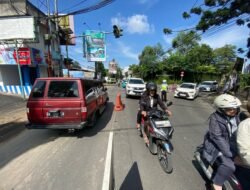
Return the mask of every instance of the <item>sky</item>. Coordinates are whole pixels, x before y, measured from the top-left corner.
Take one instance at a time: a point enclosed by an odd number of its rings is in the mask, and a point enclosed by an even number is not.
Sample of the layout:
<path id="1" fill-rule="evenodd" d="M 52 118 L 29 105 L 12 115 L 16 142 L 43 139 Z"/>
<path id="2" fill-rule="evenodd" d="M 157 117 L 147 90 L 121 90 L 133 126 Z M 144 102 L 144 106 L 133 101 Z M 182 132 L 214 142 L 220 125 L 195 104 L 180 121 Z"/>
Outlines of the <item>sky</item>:
<path id="1" fill-rule="evenodd" d="M 108 34 L 106 37 L 106 62 L 104 62 L 105 67 L 108 68 L 108 63 L 114 58 L 121 68 L 125 68 L 132 64 L 138 64 L 139 62 L 138 57 L 146 46 L 153 46 L 160 42 L 164 50 L 168 50 L 171 46 L 172 39 L 178 34 L 174 33 L 171 35 L 165 35 L 163 32 L 163 28 L 170 28 L 175 31 L 193 27 L 199 22 L 199 17 L 194 15 L 188 19 L 184 19 L 181 14 L 185 11 L 189 11 L 194 5 L 197 6 L 203 3 L 203 0 L 119 0 L 115 0 L 114 2 L 100 9 L 74 16 L 75 35 L 82 35 L 85 30 L 99 30 L 107 32 L 112 32 L 114 24 L 119 25 L 123 30 L 123 35 L 119 38 L 115 38 L 113 34 Z M 220 28 L 219 31 L 215 30 L 209 31 L 200 36 L 202 37 L 201 43 L 205 43 L 214 48 L 222 47 L 227 44 L 235 45 L 238 48 L 246 49 L 246 43 L 249 32 L 246 26 L 237 26 L 236 24 L 232 24 L 225 27 Z M 58 7 L 59 13 L 66 13 L 83 8 L 88 7 L 100 1 L 101 0 L 58 0 Z M 94 66 L 94 62 L 88 62 L 83 56 L 83 46 L 81 38 L 77 38 L 75 46 L 69 47 L 69 57 L 79 62 L 83 67 Z M 46 10 L 46 0 L 31 0 L 32 3 L 42 10 Z M 65 47 L 62 46 L 62 54 L 66 56 Z M 51 4 L 51 8 L 53 11 L 53 7 Z"/>

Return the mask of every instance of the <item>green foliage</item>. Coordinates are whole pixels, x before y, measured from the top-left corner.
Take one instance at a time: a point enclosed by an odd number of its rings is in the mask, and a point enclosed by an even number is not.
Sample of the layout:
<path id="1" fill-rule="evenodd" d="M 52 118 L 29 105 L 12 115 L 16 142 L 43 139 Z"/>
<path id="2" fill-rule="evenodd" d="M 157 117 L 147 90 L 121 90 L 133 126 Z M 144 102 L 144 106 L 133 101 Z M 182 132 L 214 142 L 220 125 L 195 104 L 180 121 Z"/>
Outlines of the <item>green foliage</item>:
<path id="1" fill-rule="evenodd" d="M 183 15 L 182 15 L 184 19 L 186 19 L 190 17 L 190 16 L 191 15 L 186 12 L 184 12 Z"/>
<path id="2" fill-rule="evenodd" d="M 214 57 L 214 61 L 215 65 L 220 73 L 227 73 L 231 70 L 233 65 L 234 65 L 236 59 L 236 55 L 235 51 L 236 47 L 231 45 L 225 45 L 224 47 L 218 48 L 213 51 Z"/>
<path id="3" fill-rule="evenodd" d="M 237 20 L 235 21 L 237 25 L 242 25 L 246 24 L 249 28 L 250 23 L 250 19 L 247 17 L 243 15 L 248 14 L 249 14 L 250 1 L 248 0 L 204 0 L 204 2 L 205 6 L 200 7 L 202 6 L 193 7 L 190 11 L 190 13 L 196 14 L 200 14 L 201 15 L 200 20 L 196 26 L 196 30 L 199 30 L 204 32 L 208 30 L 210 28 L 215 26 L 219 26 L 225 24 L 227 24 L 229 20 L 236 18 Z M 250 44 L 247 45 L 248 51 L 246 55 L 249 59 L 250 57 Z M 239 16 L 243 16 L 240 19 Z M 250 37 L 247 39 L 250 40 Z"/>
<path id="4" fill-rule="evenodd" d="M 247 86 L 250 86 L 250 74 L 241 74 L 240 77 L 240 84 L 241 88 L 243 88 Z"/>
<path id="5" fill-rule="evenodd" d="M 172 30 L 168 28 L 164 28 L 163 31 L 164 34 L 171 34 L 172 32 Z"/>
<path id="6" fill-rule="evenodd" d="M 191 31 L 187 32 L 181 32 L 173 39 L 172 43 L 172 47 L 177 51 L 182 54 L 186 54 L 190 49 L 197 45 L 198 45 L 198 43 L 201 39 L 199 35 L 195 32 L 194 31 Z"/>

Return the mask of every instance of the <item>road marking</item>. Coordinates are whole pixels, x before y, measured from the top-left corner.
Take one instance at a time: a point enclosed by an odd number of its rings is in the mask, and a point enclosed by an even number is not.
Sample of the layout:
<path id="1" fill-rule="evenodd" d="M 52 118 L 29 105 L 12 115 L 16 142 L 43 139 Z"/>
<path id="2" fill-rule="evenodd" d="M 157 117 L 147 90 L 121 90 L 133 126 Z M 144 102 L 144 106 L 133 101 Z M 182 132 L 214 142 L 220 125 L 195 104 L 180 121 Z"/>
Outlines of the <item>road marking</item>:
<path id="1" fill-rule="evenodd" d="M 111 182 L 113 181 L 112 168 L 113 160 L 112 156 L 113 148 L 113 131 L 110 132 L 109 134 L 109 138 L 107 150 L 105 165 L 103 181 L 102 188 L 102 190 L 110 190 Z M 115 111 L 111 121 L 111 129 L 112 131 L 113 130 L 114 120 L 116 117 L 116 113 Z"/>

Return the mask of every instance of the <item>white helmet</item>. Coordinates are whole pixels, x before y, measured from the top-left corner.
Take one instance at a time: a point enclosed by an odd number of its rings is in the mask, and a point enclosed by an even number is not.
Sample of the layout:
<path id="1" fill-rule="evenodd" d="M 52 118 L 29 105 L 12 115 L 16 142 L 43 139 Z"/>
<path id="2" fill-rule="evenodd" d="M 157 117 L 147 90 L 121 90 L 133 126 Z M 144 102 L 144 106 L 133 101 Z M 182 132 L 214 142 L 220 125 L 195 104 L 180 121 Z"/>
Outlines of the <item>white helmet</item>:
<path id="1" fill-rule="evenodd" d="M 214 103 L 214 105 L 216 109 L 231 108 L 238 108 L 242 105 L 240 100 L 236 97 L 228 94 L 222 94 L 215 98 Z"/>
<path id="2" fill-rule="evenodd" d="M 166 83 L 166 80 L 161 81 L 164 83 Z"/>

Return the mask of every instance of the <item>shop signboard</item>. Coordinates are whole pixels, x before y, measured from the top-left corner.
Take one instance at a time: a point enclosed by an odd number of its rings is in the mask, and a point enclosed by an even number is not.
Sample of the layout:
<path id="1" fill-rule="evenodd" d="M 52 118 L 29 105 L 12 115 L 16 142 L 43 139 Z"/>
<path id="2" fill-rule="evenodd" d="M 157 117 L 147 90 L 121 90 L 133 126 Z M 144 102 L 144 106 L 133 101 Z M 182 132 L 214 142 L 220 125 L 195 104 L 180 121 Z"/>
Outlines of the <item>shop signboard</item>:
<path id="1" fill-rule="evenodd" d="M 106 61 L 106 50 L 105 39 L 105 35 L 103 32 L 97 31 L 93 31 L 87 30 L 84 35 L 84 48 L 86 53 L 86 57 L 88 61 L 93 62 L 99 62 Z"/>
<path id="2" fill-rule="evenodd" d="M 24 47 L 22 48 L 18 48 L 18 52 L 19 64 L 21 65 L 25 65 L 38 64 L 42 63 L 42 58 L 40 52 L 41 51 L 34 48 L 30 48 Z M 15 64 L 17 64 L 17 58 L 15 48 L 4 48 L 0 49 L 0 64 L 10 65 Z"/>
<path id="3" fill-rule="evenodd" d="M 20 17 L 8 17 L 0 18 L 0 29 L 1 27 L 0 34 L 0 39 L 1 41 L 10 40 L 22 39 L 23 40 L 35 40 L 36 36 L 36 30 L 34 17 L 30 16 L 26 16 L 22 17 L 18 16 Z"/>

